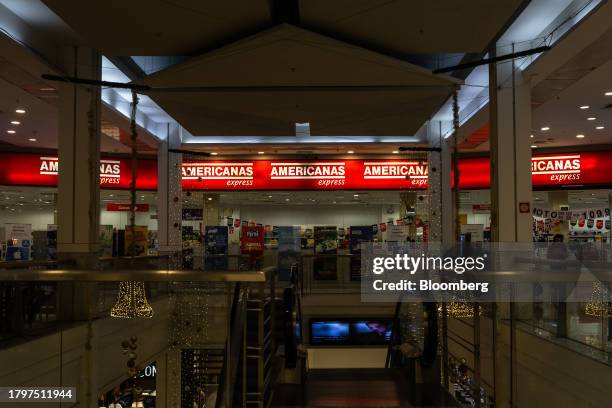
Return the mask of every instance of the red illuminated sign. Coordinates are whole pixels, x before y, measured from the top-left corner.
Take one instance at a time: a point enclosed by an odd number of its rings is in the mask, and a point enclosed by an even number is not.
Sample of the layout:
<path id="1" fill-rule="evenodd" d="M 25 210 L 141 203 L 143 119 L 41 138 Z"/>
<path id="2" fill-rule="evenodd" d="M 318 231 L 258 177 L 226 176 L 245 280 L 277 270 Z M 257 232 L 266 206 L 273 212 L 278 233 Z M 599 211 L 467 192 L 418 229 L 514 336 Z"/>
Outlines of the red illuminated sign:
<path id="1" fill-rule="evenodd" d="M 534 155 L 531 160 L 532 178 L 533 188 L 542 189 L 564 186 L 612 186 L 612 151 L 598 151 L 594 152 L 569 153 L 542 155 Z M 475 158 L 464 158 L 459 161 L 460 179 L 460 185 L 462 189 L 490 188 L 490 163 L 488 157 L 477 157 Z"/>
<path id="2" fill-rule="evenodd" d="M 363 189 L 423 189 L 427 187 L 427 167 L 426 162 L 411 160 L 293 160 L 289 161 L 271 160 L 252 160 L 254 161 L 193 162 L 183 163 L 183 188 L 190 190 L 320 190 Z"/>
<path id="3" fill-rule="evenodd" d="M 183 190 L 327 190 L 426 189 L 428 182 L 428 170 L 426 161 L 395 159 L 338 159 L 334 160 L 286 160 L 210 161 L 186 162 L 182 164 Z M 533 187 L 538 188 L 548 188 L 567 185 L 604 186 L 612 185 L 612 151 L 541 155 L 534 155 L 531 161 Z M 0 153 L 0 185 L 57 186 L 59 165 L 57 157 L 45 155 Z M 100 162 L 100 183 L 102 188 L 129 189 L 131 182 L 131 167 L 129 159 L 103 157 Z M 461 189 L 490 188 L 490 165 L 488 157 L 463 158 L 459 162 Z M 157 190 L 157 161 L 149 159 L 139 159 L 137 185 L 138 190 Z"/>

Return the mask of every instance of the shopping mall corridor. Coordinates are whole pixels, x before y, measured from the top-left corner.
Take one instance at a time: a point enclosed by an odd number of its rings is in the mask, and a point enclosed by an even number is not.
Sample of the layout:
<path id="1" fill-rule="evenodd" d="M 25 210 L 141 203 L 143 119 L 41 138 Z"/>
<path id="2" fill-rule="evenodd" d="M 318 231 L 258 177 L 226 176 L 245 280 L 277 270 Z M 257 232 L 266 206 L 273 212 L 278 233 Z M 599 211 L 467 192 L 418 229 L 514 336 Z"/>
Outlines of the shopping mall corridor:
<path id="1" fill-rule="evenodd" d="M 286 407 L 323 408 L 375 407 L 377 408 L 434 406 L 439 407 L 454 407 L 445 396 L 443 390 L 428 393 L 409 384 L 404 373 L 394 369 L 328 369 L 310 371 L 304 385 L 279 385 L 275 391 L 275 396 L 272 406 L 278 408 Z"/>

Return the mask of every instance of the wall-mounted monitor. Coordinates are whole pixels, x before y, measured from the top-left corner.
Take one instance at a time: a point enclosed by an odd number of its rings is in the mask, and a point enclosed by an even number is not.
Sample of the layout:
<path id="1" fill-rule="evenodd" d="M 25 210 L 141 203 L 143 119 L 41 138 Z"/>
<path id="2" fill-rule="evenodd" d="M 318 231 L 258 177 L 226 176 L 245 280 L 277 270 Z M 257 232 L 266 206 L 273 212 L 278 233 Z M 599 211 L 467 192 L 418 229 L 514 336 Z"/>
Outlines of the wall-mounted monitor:
<path id="1" fill-rule="evenodd" d="M 393 319 L 387 318 L 344 318 L 340 319 L 336 318 L 314 318 L 310 320 L 310 345 L 387 345 L 392 341 L 393 325 Z"/>

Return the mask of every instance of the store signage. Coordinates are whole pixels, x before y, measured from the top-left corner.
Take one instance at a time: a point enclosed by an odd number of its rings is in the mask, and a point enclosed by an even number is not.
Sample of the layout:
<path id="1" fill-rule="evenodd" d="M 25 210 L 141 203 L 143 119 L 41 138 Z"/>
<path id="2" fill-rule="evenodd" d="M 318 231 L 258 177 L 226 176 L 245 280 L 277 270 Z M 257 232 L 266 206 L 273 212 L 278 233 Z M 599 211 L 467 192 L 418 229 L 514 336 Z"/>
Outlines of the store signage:
<path id="1" fill-rule="evenodd" d="M 591 152 L 545 155 L 534 155 L 531 160 L 532 178 L 532 185 L 537 189 L 544 189 L 562 186 L 607 186 L 612 185 L 612 151 L 597 151 Z M 490 163 L 488 157 L 476 157 L 474 158 L 464 158 L 459 161 L 460 179 L 460 186 L 464 189 L 490 188 Z"/>
<path id="2" fill-rule="evenodd" d="M 343 160 L 296 160 L 200 161 L 184 162 L 182 166 L 183 190 L 327 190 L 426 189 L 428 182 L 428 169 L 426 161 L 402 159 L 347 159 Z M 557 186 L 574 185 L 598 186 L 612 185 L 612 151 L 599 151 L 548 155 L 536 155 L 531 159 L 532 181 L 534 188 L 552 188 Z M 51 155 L 0 153 L 0 185 L 57 186 L 59 166 L 58 157 Z M 470 157 L 459 160 L 460 184 L 462 189 L 490 188 L 490 165 L 488 157 Z M 100 162 L 100 183 L 102 188 L 129 189 L 131 182 L 131 164 L 129 158 L 113 158 L 103 157 Z M 150 159 L 138 159 L 137 190 L 157 190 L 157 161 Z"/>
<path id="3" fill-rule="evenodd" d="M 183 163 L 183 189 L 188 190 L 323 190 L 346 189 L 425 189 L 427 185 L 427 162 L 411 160 L 300 160 L 281 161 L 255 160 L 248 162 L 223 162 Z"/>
<path id="4" fill-rule="evenodd" d="M 475 214 L 487 214 L 491 212 L 491 205 L 489 204 L 473 204 L 472 207 L 472 213 Z"/>
<path id="5" fill-rule="evenodd" d="M 581 166 L 581 157 L 579 153 L 575 155 L 536 156 L 532 158 L 532 175 L 541 175 L 547 177 L 551 183 L 573 181 L 580 180 Z"/>
<path id="6" fill-rule="evenodd" d="M 112 212 L 126 212 L 130 211 L 131 207 L 131 205 L 130 204 L 120 203 L 107 203 L 106 208 L 107 211 Z M 149 210 L 149 205 L 147 204 L 136 204 L 135 207 L 135 212 L 148 212 Z"/>
<path id="7" fill-rule="evenodd" d="M 532 216 L 539 218 L 549 219 L 562 221 L 566 221 L 592 219 L 609 218 L 610 214 L 610 209 L 606 207 L 600 208 L 592 208 L 579 210 L 569 211 L 553 210 L 535 207 L 532 211 Z"/>

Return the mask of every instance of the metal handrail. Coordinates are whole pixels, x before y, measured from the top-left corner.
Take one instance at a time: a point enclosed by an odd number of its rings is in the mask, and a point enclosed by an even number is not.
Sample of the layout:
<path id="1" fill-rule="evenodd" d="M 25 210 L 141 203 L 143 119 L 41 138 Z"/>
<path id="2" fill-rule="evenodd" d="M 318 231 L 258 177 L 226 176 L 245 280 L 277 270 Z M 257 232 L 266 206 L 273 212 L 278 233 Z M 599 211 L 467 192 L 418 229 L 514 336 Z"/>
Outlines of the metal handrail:
<path id="1" fill-rule="evenodd" d="M 10 270 L 0 270 L 0 281 L 74 281 L 93 282 L 116 281 L 172 282 L 179 281 L 210 282 L 266 282 L 266 271 L 217 271 L 183 270 L 110 270 L 106 271 L 96 270 L 74 269 L 33 270 L 27 269 L 12 269 Z"/>

